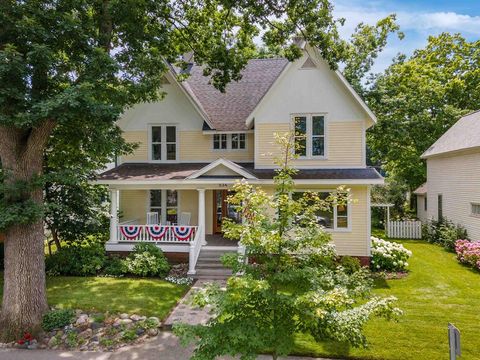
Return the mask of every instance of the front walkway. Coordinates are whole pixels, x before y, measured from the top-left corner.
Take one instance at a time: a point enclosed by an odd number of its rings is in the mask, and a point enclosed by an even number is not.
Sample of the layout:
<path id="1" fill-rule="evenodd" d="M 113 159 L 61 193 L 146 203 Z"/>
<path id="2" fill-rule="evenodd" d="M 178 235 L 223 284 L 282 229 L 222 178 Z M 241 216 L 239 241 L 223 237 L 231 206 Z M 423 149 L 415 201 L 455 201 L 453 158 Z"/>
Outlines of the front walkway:
<path id="1" fill-rule="evenodd" d="M 0 359 L 5 360 L 102 360 L 182 360 L 186 360 L 190 359 L 192 352 L 192 348 L 186 348 L 180 345 L 178 338 L 174 336 L 171 332 L 162 332 L 158 337 L 140 345 L 131 346 L 122 348 L 113 353 L 99 352 L 59 351 L 39 350 L 0 349 Z M 296 357 L 288 357 L 288 360 L 316 360 L 312 358 Z M 272 356 L 260 356 L 258 360 L 269 360 Z M 224 360 L 232 358 L 223 357 L 218 360 Z"/>

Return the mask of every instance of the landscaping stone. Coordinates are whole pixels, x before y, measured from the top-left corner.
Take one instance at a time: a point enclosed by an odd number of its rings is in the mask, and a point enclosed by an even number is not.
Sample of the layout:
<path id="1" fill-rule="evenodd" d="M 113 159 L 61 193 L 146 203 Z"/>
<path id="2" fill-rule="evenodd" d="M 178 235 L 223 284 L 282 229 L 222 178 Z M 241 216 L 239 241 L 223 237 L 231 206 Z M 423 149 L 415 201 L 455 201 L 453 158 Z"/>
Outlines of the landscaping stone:
<path id="1" fill-rule="evenodd" d="M 147 332 L 148 336 L 153 337 L 158 335 L 158 328 L 151 328 L 147 330 Z"/>
<path id="2" fill-rule="evenodd" d="M 128 319 L 129 317 L 129 315 L 125 313 L 123 313 L 119 315 L 120 319 Z"/>
<path id="3" fill-rule="evenodd" d="M 90 324 L 90 328 L 93 330 L 96 330 L 102 328 L 103 326 L 103 324 L 97 322 L 93 322 Z"/>
<path id="4" fill-rule="evenodd" d="M 140 316 L 136 314 L 134 314 L 130 316 L 130 318 L 131 320 L 136 322 L 140 320 Z"/>
<path id="5" fill-rule="evenodd" d="M 136 331 L 136 335 L 139 336 L 143 335 L 145 332 L 146 331 L 142 328 L 138 328 Z"/>
<path id="6" fill-rule="evenodd" d="M 88 315 L 84 314 L 83 314 L 79 316 L 74 324 L 78 326 L 79 325 L 88 324 L 89 319 Z"/>
<path id="7" fill-rule="evenodd" d="M 82 332 L 78 334 L 78 337 L 84 339 L 90 338 L 93 334 L 93 330 L 90 328 L 88 328 Z"/>

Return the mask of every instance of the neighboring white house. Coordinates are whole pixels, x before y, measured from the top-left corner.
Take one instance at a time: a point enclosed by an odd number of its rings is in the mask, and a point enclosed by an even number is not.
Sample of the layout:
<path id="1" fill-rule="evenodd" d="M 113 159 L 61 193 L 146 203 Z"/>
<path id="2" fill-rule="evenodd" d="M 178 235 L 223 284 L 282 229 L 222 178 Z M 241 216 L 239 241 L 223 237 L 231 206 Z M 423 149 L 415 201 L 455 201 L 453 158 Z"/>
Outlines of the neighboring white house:
<path id="1" fill-rule="evenodd" d="M 468 233 L 469 238 L 473 240 L 480 240 L 480 110 L 463 117 L 430 147 L 421 157 L 427 161 L 427 182 L 415 191 L 417 198 L 417 216 L 422 220 L 445 218 L 465 227 Z"/>

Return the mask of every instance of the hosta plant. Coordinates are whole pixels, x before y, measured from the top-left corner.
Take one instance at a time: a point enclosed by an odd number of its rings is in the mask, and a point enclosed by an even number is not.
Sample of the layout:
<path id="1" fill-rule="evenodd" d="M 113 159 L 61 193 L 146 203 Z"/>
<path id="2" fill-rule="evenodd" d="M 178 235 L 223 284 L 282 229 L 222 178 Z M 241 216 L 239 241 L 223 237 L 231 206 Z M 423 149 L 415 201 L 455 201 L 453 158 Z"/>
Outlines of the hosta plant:
<path id="1" fill-rule="evenodd" d="M 371 236 L 371 251 L 372 255 L 371 266 L 372 270 L 377 271 L 392 271 L 397 272 L 406 271 L 408 268 L 408 260 L 412 254 L 411 252 L 402 245 L 398 243 L 387 241 L 383 239 Z"/>

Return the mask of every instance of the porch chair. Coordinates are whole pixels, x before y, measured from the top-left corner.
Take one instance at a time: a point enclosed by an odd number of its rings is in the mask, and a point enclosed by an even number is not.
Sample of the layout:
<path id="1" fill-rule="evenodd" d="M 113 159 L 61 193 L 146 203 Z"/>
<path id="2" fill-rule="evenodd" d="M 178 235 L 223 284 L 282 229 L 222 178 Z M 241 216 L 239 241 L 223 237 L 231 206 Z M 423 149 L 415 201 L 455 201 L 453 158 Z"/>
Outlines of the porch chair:
<path id="1" fill-rule="evenodd" d="M 186 226 L 190 225 L 191 215 L 191 213 L 189 212 L 182 212 L 180 215 L 178 222 L 178 225 L 182 225 Z"/>
<path id="2" fill-rule="evenodd" d="M 147 212 L 147 225 L 154 225 L 159 224 L 158 212 Z"/>

